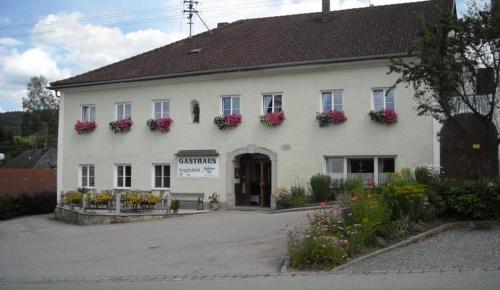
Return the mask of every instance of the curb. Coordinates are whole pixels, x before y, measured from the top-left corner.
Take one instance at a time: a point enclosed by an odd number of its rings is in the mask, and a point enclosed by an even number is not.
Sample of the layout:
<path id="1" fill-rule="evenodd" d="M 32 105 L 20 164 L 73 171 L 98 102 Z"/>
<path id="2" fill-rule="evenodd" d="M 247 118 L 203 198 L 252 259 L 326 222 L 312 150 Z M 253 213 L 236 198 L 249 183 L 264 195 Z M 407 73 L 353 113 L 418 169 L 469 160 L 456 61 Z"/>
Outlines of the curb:
<path id="1" fill-rule="evenodd" d="M 319 205 L 315 206 L 312 206 L 300 207 L 285 209 L 280 210 L 276 210 L 268 212 L 268 214 L 275 214 L 291 212 L 304 211 L 314 210 L 321 209 L 321 206 Z M 332 205 L 326 205 L 325 209 L 326 208 L 331 208 L 334 206 Z"/>

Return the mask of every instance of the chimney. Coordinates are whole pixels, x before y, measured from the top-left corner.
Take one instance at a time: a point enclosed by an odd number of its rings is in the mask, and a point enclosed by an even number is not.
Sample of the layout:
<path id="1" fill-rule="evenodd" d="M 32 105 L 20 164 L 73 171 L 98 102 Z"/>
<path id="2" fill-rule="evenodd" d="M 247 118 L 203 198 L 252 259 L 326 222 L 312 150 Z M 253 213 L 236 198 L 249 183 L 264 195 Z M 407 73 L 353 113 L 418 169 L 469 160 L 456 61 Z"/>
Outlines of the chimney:
<path id="1" fill-rule="evenodd" d="M 322 12 L 330 12 L 330 0 L 322 0 Z"/>

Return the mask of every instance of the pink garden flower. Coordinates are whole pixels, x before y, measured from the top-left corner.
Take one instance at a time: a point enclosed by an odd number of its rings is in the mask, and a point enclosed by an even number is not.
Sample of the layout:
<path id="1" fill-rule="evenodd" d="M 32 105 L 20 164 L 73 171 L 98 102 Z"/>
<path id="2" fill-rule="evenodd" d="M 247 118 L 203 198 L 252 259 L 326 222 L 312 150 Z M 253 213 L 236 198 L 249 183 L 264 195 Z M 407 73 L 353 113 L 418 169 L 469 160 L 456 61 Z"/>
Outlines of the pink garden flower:
<path id="1" fill-rule="evenodd" d="M 261 122 L 266 126 L 270 127 L 274 127 L 278 126 L 285 120 L 285 116 L 284 111 L 281 111 L 277 113 L 273 112 L 268 113 L 259 117 Z"/>
<path id="2" fill-rule="evenodd" d="M 97 126 L 95 121 L 77 121 L 75 125 L 74 124 L 74 129 L 76 130 L 78 134 L 84 134 L 89 133 L 94 131 Z"/>

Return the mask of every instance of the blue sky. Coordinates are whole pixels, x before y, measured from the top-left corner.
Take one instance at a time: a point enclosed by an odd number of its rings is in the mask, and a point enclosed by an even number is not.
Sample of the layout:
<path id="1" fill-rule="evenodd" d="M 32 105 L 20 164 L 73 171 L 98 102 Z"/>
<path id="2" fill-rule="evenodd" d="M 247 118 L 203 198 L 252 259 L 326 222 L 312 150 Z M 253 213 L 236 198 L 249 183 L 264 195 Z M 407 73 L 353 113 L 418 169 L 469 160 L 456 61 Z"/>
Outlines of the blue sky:
<path id="1" fill-rule="evenodd" d="M 22 97 L 26 96 L 26 84 L 31 76 L 44 75 L 50 82 L 87 71 L 186 37 L 188 33 L 187 20 L 182 16 L 183 0 L 105 0 L 0 0 L 0 112 L 21 110 Z M 219 22 L 230 22 L 238 19 L 319 11 L 321 7 L 321 0 L 197 0 L 201 3 L 197 7 L 208 26 L 212 29 Z M 331 9 L 335 10 L 367 6 L 369 0 L 331 0 Z M 405 2 L 412 0 L 372 0 L 371 4 L 378 5 Z M 199 20 L 195 18 L 194 33 L 206 30 Z M 465 11 L 467 0 L 456 0 L 459 12 Z"/>

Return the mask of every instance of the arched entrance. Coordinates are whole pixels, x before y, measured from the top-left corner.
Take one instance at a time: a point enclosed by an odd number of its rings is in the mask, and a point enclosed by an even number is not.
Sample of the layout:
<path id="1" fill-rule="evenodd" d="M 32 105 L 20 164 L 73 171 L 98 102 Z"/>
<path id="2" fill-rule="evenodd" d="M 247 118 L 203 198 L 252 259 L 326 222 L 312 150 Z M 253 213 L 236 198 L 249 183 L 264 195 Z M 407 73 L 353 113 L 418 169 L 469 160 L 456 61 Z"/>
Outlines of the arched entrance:
<path id="1" fill-rule="evenodd" d="M 257 153 L 252 154 L 243 154 L 235 157 L 235 167 L 237 172 L 234 193 L 235 191 L 235 206 L 249 206 L 270 207 L 271 203 L 271 161 L 269 157 L 265 155 Z"/>
<path id="2" fill-rule="evenodd" d="M 228 154 L 227 165 L 226 201 L 228 207 L 240 206 L 275 207 L 272 194 L 277 185 L 277 154 L 270 150 L 252 145 L 238 149 Z"/>
<path id="3" fill-rule="evenodd" d="M 446 122 L 440 132 L 440 144 L 441 166 L 445 176 L 459 180 L 463 180 L 473 178 L 480 174 L 483 177 L 494 177 L 498 176 L 498 159 L 497 130 L 495 126 L 492 122 L 487 122 L 478 118 L 473 113 L 466 113 L 455 116 L 455 123 L 451 121 Z M 459 128 L 456 124 L 460 124 Z"/>

